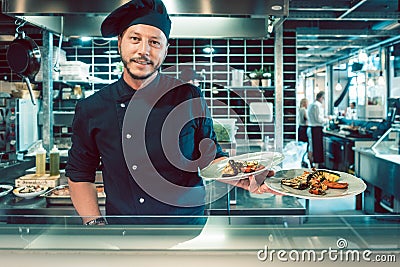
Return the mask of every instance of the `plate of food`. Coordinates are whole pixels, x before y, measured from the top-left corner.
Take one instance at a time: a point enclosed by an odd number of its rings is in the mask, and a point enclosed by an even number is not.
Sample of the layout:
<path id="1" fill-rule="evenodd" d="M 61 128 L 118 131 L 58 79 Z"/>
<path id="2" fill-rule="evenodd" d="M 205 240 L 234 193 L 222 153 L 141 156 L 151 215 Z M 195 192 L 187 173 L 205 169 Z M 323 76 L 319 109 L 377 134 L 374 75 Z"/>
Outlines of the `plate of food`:
<path id="1" fill-rule="evenodd" d="M 200 171 L 200 175 L 203 179 L 208 180 L 239 180 L 250 175 L 256 175 L 273 167 L 282 162 L 284 158 L 283 154 L 276 152 L 256 152 L 254 153 L 249 153 L 228 158 L 211 164 L 201 170 Z"/>
<path id="2" fill-rule="evenodd" d="M 340 198 L 358 195 L 364 191 L 367 187 L 365 183 L 359 178 L 347 173 L 323 169 L 295 169 L 291 170 L 283 170 L 279 171 L 272 177 L 267 178 L 264 183 L 272 190 L 279 193 L 306 199 L 325 199 Z"/>
<path id="3" fill-rule="evenodd" d="M 69 186 L 67 185 L 60 185 L 48 191 L 41 195 L 41 196 L 46 198 L 47 203 L 51 205 L 72 205 L 72 202 L 69 190 Z M 98 204 L 104 205 L 105 203 L 105 198 L 106 196 L 104 190 L 104 185 L 102 184 L 96 184 L 97 193 L 98 199 Z"/>
<path id="4" fill-rule="evenodd" d="M 9 185 L 0 185 L 0 197 L 7 195 L 11 190 L 12 192 L 13 186 Z"/>
<path id="5" fill-rule="evenodd" d="M 21 198 L 30 199 L 34 198 L 42 194 L 48 190 L 48 187 L 39 185 L 29 185 L 25 186 L 19 187 L 13 190 L 14 195 Z"/>

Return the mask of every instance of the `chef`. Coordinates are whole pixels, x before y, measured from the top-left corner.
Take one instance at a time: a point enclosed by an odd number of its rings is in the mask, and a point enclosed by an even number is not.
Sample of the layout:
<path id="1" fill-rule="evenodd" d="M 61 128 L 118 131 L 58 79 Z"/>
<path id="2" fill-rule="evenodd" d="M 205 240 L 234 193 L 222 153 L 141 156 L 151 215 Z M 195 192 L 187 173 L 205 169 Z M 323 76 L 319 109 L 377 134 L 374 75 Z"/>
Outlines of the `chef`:
<path id="1" fill-rule="evenodd" d="M 91 225 L 99 225 L 108 223 L 123 224 L 146 224 L 150 223 L 187 224 L 204 224 L 205 190 L 203 182 L 197 170 L 206 166 L 211 162 L 223 159 L 227 156 L 218 144 L 213 130 L 211 117 L 205 101 L 198 87 L 159 73 L 159 69 L 167 54 L 171 22 L 165 7 L 161 0 L 135 0 L 122 5 L 105 18 L 101 26 L 102 37 L 118 36 L 118 49 L 124 68 L 122 77 L 91 96 L 77 103 L 72 128 L 72 144 L 69 154 L 66 169 L 72 201 L 84 224 Z M 107 222 L 102 216 L 97 203 L 97 193 L 95 187 L 95 174 L 98 169 L 102 170 L 106 199 Z M 258 193 L 267 191 L 266 185 L 251 187 L 255 179 L 251 177 L 240 180 L 236 185 Z"/>

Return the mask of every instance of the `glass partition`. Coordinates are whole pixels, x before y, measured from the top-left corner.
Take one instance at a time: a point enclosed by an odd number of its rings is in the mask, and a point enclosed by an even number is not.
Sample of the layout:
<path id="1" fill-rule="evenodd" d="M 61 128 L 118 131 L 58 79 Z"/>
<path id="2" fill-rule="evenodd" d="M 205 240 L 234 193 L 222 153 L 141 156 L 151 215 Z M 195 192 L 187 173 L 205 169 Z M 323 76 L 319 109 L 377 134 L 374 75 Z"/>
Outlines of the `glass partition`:
<path id="1" fill-rule="evenodd" d="M 156 222 L 160 220 L 171 219 L 171 217 L 149 217 L 145 219 L 154 219 L 154 224 L 140 224 L 93 226 L 86 226 L 76 223 L 80 217 L 74 216 L 10 216 L 0 216 L 0 250 L 74 250 L 97 251 L 152 251 L 169 250 L 206 251 L 210 250 L 230 252 L 234 251 L 251 252 L 255 254 L 261 250 L 315 250 L 316 254 L 329 249 L 343 252 L 368 250 L 372 252 L 379 251 L 395 254 L 400 251 L 400 215 L 391 215 L 313 216 L 220 216 L 204 217 L 206 223 L 202 225 L 162 224 Z M 48 223 L 39 223 L 42 219 L 47 219 Z M 145 218 L 141 216 L 136 219 Z"/>

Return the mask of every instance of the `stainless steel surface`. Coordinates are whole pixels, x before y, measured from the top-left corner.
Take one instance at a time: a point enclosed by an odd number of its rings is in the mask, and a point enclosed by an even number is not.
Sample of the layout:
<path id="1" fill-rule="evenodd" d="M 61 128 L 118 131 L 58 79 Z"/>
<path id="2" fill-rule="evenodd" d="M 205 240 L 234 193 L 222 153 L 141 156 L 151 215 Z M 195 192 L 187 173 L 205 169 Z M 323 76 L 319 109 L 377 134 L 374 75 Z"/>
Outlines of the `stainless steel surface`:
<path id="1" fill-rule="evenodd" d="M 287 14 L 289 0 L 249 0 L 245 1 L 239 0 L 230 0 L 228 5 L 226 1 L 216 0 L 163 0 L 164 3 L 169 13 L 181 15 L 186 14 L 212 14 L 216 15 L 220 14 L 233 15 L 231 14 L 263 15 L 267 14 L 276 15 L 283 15 Z M 112 10 L 129 1 L 128 0 L 110 1 L 106 0 L 90 1 L 82 1 L 78 6 L 75 1 L 65 0 L 4 0 L 3 11 L 18 14 L 44 15 L 69 14 L 77 14 L 88 15 L 86 14 L 106 15 Z M 280 6 L 281 10 L 274 10 L 274 6 Z"/>
<path id="2" fill-rule="evenodd" d="M 397 164 L 387 160 L 377 157 L 374 152 L 370 149 L 355 149 L 357 162 L 356 171 L 357 176 L 363 179 L 367 182 L 369 187 L 378 187 L 381 191 L 381 193 L 386 195 L 393 196 L 395 201 L 400 204 L 400 181 L 399 177 L 400 169 L 400 163 Z M 400 206 L 394 207 L 394 212 L 400 212 Z M 376 190 L 372 190 L 373 194 L 372 196 L 373 198 L 377 197 L 379 198 L 383 195 L 377 196 L 374 192 Z M 378 202 L 382 199 L 376 199 Z"/>
<path id="3" fill-rule="evenodd" d="M 275 146 L 276 151 L 280 152 L 283 150 L 284 140 L 283 131 L 284 133 L 283 124 L 284 112 L 283 107 L 284 103 L 283 102 L 284 97 L 283 93 L 284 89 L 283 78 L 283 25 L 279 25 L 281 26 L 276 27 L 275 38 L 275 52 L 274 62 L 275 64 L 275 79 L 274 77 L 275 83 L 275 116 L 274 114 L 275 122 Z"/>
<path id="4" fill-rule="evenodd" d="M 43 36 L 43 74 L 42 93 L 43 97 L 41 110 L 43 118 L 42 133 L 43 146 L 48 152 L 53 146 L 53 130 L 54 118 L 52 113 L 53 109 L 53 81 L 52 76 L 53 64 L 52 66 L 53 58 L 53 34 L 48 31 L 44 31 Z"/>
<path id="5" fill-rule="evenodd" d="M 182 24 L 187 25 L 188 19 L 197 30 L 190 32 L 188 37 L 211 37 L 208 25 L 216 26 L 212 22 L 222 17 L 229 18 L 239 17 L 244 26 L 237 29 L 231 26 L 227 32 L 220 33 L 216 36 L 253 36 L 264 37 L 267 29 L 258 30 L 267 20 L 268 15 L 274 15 L 276 26 L 284 21 L 284 31 L 297 31 L 297 63 L 299 73 L 310 71 L 324 67 L 328 61 L 331 65 L 351 54 L 357 53 L 360 48 L 374 49 L 380 45 L 398 41 L 400 37 L 400 16 L 398 0 L 370 0 L 366 1 L 344 0 L 297 0 L 293 1 L 285 0 L 277 1 L 284 4 L 284 9 L 276 11 L 270 11 L 270 7 L 277 2 L 256 0 L 250 1 L 233 0 L 227 6 L 226 1 L 218 0 L 165 0 L 166 7 L 171 14 L 175 25 Z M 99 26 L 105 15 L 117 6 L 128 1 L 85 1 L 77 5 L 73 1 L 63 0 L 3 0 L 3 12 L 12 16 L 21 15 L 34 24 L 39 25 L 54 32 L 61 33 L 62 18 L 64 18 L 64 31 L 65 35 L 99 36 Z M 1 32 L 8 35 L 14 32 L 9 30 L 14 26 L 12 21 L 11 27 L 4 27 Z M 201 17 L 206 17 L 208 23 L 201 30 Z M 172 29 L 172 36 L 183 36 L 183 34 Z M 198 16 L 200 20 L 196 23 Z"/>
<path id="6" fill-rule="evenodd" d="M 196 0 L 192 1 L 178 0 L 164 0 L 165 4 L 172 18 L 173 24 L 178 26 L 172 28 L 171 37 L 175 38 L 194 37 L 192 32 L 196 32 L 196 37 L 200 38 L 219 37 L 219 38 L 236 37 L 267 37 L 266 18 L 271 15 L 282 19 L 287 16 L 289 7 L 289 0 L 253 0 L 247 1 L 231 0 L 228 6 L 225 1 L 217 0 Z M 64 36 L 100 36 L 99 26 L 107 14 L 114 9 L 127 1 L 86 1 L 77 6 L 74 1 L 61 0 L 57 1 L 41 0 L 36 1 L 32 0 L 5 0 L 3 4 L 3 12 L 15 16 L 21 16 L 31 23 L 52 31 L 60 33 L 62 28 Z M 179 25 L 186 25 L 189 20 L 192 27 L 182 27 Z M 192 15 L 198 15 L 204 18 L 195 17 Z"/>

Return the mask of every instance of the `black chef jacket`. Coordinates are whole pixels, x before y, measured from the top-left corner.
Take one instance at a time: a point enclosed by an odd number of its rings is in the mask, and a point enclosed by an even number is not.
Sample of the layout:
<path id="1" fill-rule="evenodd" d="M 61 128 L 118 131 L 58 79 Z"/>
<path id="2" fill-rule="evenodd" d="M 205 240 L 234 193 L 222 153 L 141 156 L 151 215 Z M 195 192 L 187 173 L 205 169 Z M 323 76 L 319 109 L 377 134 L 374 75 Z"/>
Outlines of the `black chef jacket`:
<path id="1" fill-rule="evenodd" d="M 122 78 L 89 97 L 78 102 L 76 106 L 72 129 L 72 146 L 70 150 L 65 174 L 74 182 L 95 182 L 95 171 L 101 166 L 106 196 L 106 211 L 109 223 L 170 223 L 174 224 L 187 223 L 204 223 L 204 219 L 196 219 L 195 216 L 204 216 L 204 204 L 205 194 L 202 180 L 194 170 L 184 170 L 169 162 L 161 146 L 161 130 L 164 122 L 168 120 L 168 115 L 178 106 L 184 102 L 184 113 L 190 116 L 193 109 L 202 109 L 202 117 L 197 116 L 186 123 L 179 133 L 179 148 L 184 158 L 190 160 L 195 160 L 199 158 L 201 153 L 208 153 L 213 156 L 210 160 L 227 155 L 217 143 L 208 109 L 199 89 L 193 85 L 185 84 L 169 76 L 158 74 L 156 78 L 147 86 L 137 91 L 128 86 Z M 180 196 L 174 196 L 177 202 L 171 203 L 149 193 L 142 181 L 157 189 L 158 183 L 157 177 L 161 175 L 168 182 L 185 188 L 196 189 L 196 193 L 192 195 L 190 190 L 186 191 Z M 199 144 L 205 137 L 213 141 L 213 145 L 204 151 L 199 152 Z M 143 111 L 135 107 L 139 106 L 141 102 L 150 103 L 151 109 Z M 136 146 L 135 141 L 142 135 L 144 139 L 145 147 Z M 195 198 L 200 198 L 192 205 L 178 204 L 191 202 Z M 148 218 L 155 215 L 172 217 L 162 219 L 158 217 Z M 124 152 L 130 154 L 130 163 L 124 155 Z M 198 101 L 191 103 L 190 99 L 200 99 L 200 105 Z M 129 136 L 131 143 L 127 143 L 125 136 Z M 199 163 L 200 169 L 208 163 Z M 129 129 L 123 125 L 135 125 Z M 135 171 L 129 169 L 133 163 Z M 159 175 L 151 174 L 155 169 Z M 128 106 L 130 111 L 126 112 Z M 135 133 L 126 133 L 130 131 Z"/>

